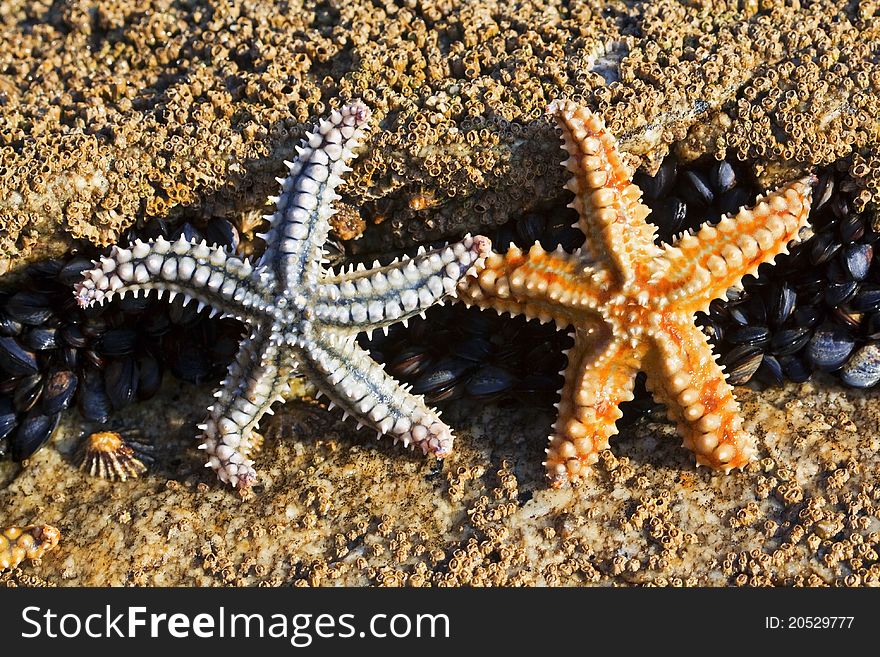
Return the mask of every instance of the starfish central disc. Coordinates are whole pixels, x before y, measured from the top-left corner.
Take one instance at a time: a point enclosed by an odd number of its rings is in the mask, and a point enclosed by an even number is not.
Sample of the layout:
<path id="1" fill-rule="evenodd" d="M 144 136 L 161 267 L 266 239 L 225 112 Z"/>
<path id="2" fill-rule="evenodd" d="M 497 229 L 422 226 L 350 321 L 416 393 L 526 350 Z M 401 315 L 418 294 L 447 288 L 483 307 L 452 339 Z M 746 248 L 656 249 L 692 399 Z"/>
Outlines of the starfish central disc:
<path id="1" fill-rule="evenodd" d="M 695 312 L 707 310 L 710 302 L 783 252 L 808 221 L 812 178 L 801 179 L 759 199 L 756 205 L 662 246 L 655 245 L 655 228 L 645 220 L 650 211 L 640 200 L 641 194 L 623 163 L 616 142 L 599 117 L 570 101 L 555 101 L 549 109 L 559 122 L 568 159 L 563 163 L 572 175 L 565 187 L 574 193 L 573 207 L 580 215 L 577 225 L 587 238 L 584 247 L 570 254 L 559 249 L 549 254 L 537 243 L 526 253 L 512 246 L 505 255 L 491 254 L 477 279 L 460 283 L 460 298 L 469 304 L 539 319 L 575 329 L 575 344 L 569 353 L 557 418 L 547 449 L 546 472 L 554 486 L 582 478 L 615 433 L 620 403 L 633 399 L 634 378 L 640 370 L 647 374 L 647 386 L 676 423 L 685 447 L 694 452 L 698 463 L 725 471 L 745 465 L 755 456 L 754 438 L 743 430 L 739 407 L 704 333 L 695 324 Z"/>

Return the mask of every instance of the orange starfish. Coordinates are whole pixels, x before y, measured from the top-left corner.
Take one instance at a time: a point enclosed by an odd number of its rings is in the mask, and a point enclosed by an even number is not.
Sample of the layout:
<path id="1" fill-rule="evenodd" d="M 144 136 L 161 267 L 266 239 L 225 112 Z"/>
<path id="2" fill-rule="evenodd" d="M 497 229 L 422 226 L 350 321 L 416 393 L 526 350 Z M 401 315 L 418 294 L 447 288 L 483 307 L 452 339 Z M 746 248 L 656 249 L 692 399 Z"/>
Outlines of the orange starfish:
<path id="1" fill-rule="evenodd" d="M 506 255 L 491 254 L 478 278 L 460 283 L 460 298 L 470 305 L 554 321 L 561 327 L 575 326 L 575 344 L 568 354 L 568 366 L 545 464 L 554 487 L 581 478 L 615 434 L 620 402 L 631 400 L 635 377 L 640 369 L 648 375 L 647 384 L 657 400 L 666 405 L 669 418 L 676 422 L 685 447 L 695 452 L 697 463 L 726 471 L 746 465 L 755 456 L 754 438 L 743 430 L 738 403 L 694 316 L 764 262 L 772 262 L 807 223 L 813 179 L 800 179 L 762 198 L 754 207 L 682 236 L 671 245 L 655 246 L 655 228 L 644 220 L 650 211 L 640 200 L 641 192 L 622 163 L 615 139 L 598 116 L 570 101 L 556 101 L 548 109 L 560 123 L 568 159 L 564 164 L 573 175 L 565 186 L 576 195 L 571 205 L 579 214 L 578 226 L 587 237 L 584 248 L 573 253 L 545 252 L 537 242 L 526 254 L 512 246 Z"/>

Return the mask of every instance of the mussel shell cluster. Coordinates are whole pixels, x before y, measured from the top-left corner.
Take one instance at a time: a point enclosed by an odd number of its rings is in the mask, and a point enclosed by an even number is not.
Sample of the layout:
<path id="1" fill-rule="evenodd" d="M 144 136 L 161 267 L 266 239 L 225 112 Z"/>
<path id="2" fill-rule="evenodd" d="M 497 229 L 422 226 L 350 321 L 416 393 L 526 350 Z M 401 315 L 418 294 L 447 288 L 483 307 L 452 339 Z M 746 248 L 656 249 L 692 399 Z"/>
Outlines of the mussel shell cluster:
<path id="1" fill-rule="evenodd" d="M 573 344 L 570 335 L 551 324 L 540 324 L 537 320 L 527 321 L 521 317 L 500 317 L 494 313 L 457 305 L 431 308 L 424 317 L 411 320 L 408 329 L 399 324 L 391 327 L 387 336 L 377 332 L 369 339 L 362 335 L 361 342 L 392 376 L 411 385 L 413 393 L 423 395 L 430 405 L 465 398 L 481 401 L 499 401 L 503 399 L 517 399 L 527 403 L 550 404 L 563 383 L 561 372 L 567 361 L 564 354 Z"/>
<path id="2" fill-rule="evenodd" d="M 49 440 L 64 409 L 75 405 L 84 418 L 103 425 L 114 412 L 137 400 L 148 399 L 157 393 L 166 370 L 182 380 L 197 383 L 220 378 L 236 351 L 242 328 L 236 320 L 209 318 L 207 309 L 199 313 L 195 301 L 186 306 L 180 296 L 171 303 L 156 300 L 155 294 L 136 298 L 130 296 L 104 305 L 81 310 L 76 303 L 71 286 L 101 253 L 84 245 L 68 258 L 37 263 L 27 268 L 16 290 L 0 294 L 0 456 L 6 455 L 17 462 L 28 458 Z M 206 223 L 203 234 L 187 223 L 169 235 L 166 225 L 158 221 L 138 236 L 204 238 L 234 250 L 237 240 L 235 229 L 222 219 Z"/>
<path id="3" fill-rule="evenodd" d="M 805 382 L 817 371 L 831 372 L 850 387 L 870 387 L 880 381 L 880 266 L 876 244 L 880 236 L 867 212 L 859 214 L 854 210 L 851 193 L 855 187 L 845 170 L 832 168 L 823 172 L 815 189 L 810 218 L 813 237 L 791 248 L 791 254 L 778 257 L 774 267 L 761 266 L 757 275 L 744 279 L 742 291 L 732 294 L 729 302 L 713 302 L 704 324 L 719 347 L 731 383 L 740 384 L 753 380 L 766 384 L 778 384 L 785 380 Z"/>

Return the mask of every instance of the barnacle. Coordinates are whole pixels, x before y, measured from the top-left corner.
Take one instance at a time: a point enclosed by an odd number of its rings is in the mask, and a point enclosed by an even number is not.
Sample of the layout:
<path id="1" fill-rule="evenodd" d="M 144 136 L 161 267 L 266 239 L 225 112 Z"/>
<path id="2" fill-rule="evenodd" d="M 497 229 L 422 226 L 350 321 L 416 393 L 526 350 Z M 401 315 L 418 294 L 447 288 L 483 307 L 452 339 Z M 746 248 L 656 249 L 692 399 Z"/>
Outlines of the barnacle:
<path id="1" fill-rule="evenodd" d="M 146 460 L 150 460 L 149 453 L 153 446 L 125 439 L 122 435 L 114 431 L 102 431 L 90 434 L 82 441 L 77 458 L 79 468 L 91 475 L 113 481 L 124 481 L 130 478 L 137 478 L 147 470 Z"/>

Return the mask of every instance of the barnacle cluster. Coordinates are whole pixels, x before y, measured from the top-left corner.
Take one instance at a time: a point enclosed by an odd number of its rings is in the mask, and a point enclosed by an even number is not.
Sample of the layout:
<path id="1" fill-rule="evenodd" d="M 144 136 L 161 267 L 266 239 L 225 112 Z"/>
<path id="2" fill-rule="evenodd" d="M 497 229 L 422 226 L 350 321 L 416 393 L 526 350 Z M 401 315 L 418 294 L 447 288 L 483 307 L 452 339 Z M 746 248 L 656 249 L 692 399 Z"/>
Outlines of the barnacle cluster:
<path id="1" fill-rule="evenodd" d="M 282 3 L 259 1 L 186 3 L 158 0 L 138 3 L 73 0 L 63 2 L 11 0 L 0 18 L 0 272 L 24 259 L 58 255 L 72 237 L 111 244 L 135 218 L 228 215 L 260 205 L 273 188 L 278 162 L 290 158 L 304 122 L 345 99 L 361 96 L 376 112 L 379 126 L 342 193 L 358 212 L 340 214 L 340 233 L 353 238 L 373 222 L 362 248 L 398 246 L 504 223 L 511 216 L 557 200 L 563 180 L 552 128 L 542 114 L 549 100 L 566 95 L 600 112 L 625 149 L 654 170 L 673 141 L 687 160 L 706 152 L 758 159 L 772 176 L 784 160 L 801 169 L 859 151 L 867 163 L 877 156 L 878 75 L 876 7 L 871 3 L 756 1 L 617 3 L 540 1 L 536 2 L 356 1 L 333 5 L 308 0 L 292 12 Z M 865 199 L 877 202 L 877 181 L 868 174 Z"/>

